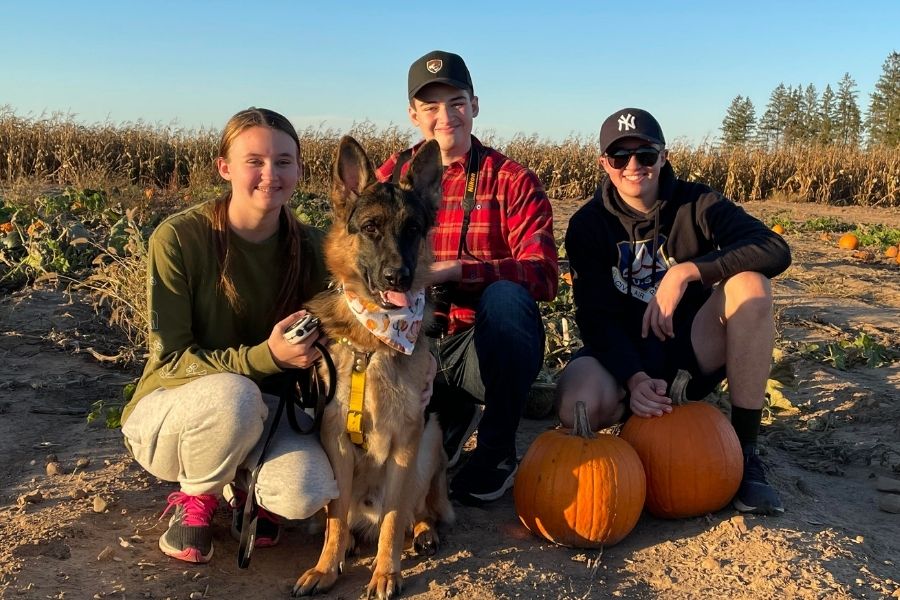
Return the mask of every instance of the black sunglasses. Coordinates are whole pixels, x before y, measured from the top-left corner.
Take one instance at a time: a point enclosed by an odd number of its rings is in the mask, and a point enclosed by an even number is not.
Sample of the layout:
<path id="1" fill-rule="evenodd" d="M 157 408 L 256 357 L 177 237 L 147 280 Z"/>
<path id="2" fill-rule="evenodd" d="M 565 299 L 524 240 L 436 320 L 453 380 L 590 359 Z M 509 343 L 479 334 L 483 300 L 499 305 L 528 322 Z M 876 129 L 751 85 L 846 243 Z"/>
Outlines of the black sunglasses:
<path id="1" fill-rule="evenodd" d="M 606 154 L 610 166 L 615 169 L 624 169 L 630 161 L 630 156 L 635 156 L 639 164 L 643 166 L 648 167 L 655 165 L 659 158 L 660 151 L 651 147 L 641 147 L 633 149 L 622 149 Z"/>

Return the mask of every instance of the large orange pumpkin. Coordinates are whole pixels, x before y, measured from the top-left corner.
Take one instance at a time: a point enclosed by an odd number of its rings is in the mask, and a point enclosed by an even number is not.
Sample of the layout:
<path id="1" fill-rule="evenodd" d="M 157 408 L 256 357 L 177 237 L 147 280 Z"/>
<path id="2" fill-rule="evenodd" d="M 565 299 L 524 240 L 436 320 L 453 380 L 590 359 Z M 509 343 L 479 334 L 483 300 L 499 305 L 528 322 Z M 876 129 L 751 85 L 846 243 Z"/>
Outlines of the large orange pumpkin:
<path id="1" fill-rule="evenodd" d="M 621 430 L 621 437 L 634 447 L 641 459 L 647 478 L 647 491 L 646 506 L 650 513 L 661 518 L 680 518 L 698 516 L 721 509 L 731 500 L 737 491 L 743 474 L 743 455 L 737 435 L 728 420 L 716 407 L 704 402 L 683 402 L 683 393 L 690 375 L 681 370 L 672 386 L 673 411 L 658 417 L 630 417 Z"/>
<path id="2" fill-rule="evenodd" d="M 544 432 L 533 441 L 521 463 L 515 480 L 514 497 L 516 511 L 523 524 L 531 531 L 557 544 L 576 547 L 593 547 L 616 544 L 634 528 L 642 512 L 646 490 L 645 476 L 641 461 L 632 447 L 614 435 L 591 433 L 582 401 L 576 405 L 576 423 L 573 431 L 557 429 Z"/>
<path id="3" fill-rule="evenodd" d="M 839 238 L 838 243 L 839 247 L 843 249 L 855 250 L 859 247 L 859 242 L 858 238 L 855 234 L 851 233 L 846 233 Z"/>
<path id="4" fill-rule="evenodd" d="M 885 251 L 885 256 L 889 258 L 896 258 L 900 252 L 900 247 L 892 245 L 887 247 Z"/>

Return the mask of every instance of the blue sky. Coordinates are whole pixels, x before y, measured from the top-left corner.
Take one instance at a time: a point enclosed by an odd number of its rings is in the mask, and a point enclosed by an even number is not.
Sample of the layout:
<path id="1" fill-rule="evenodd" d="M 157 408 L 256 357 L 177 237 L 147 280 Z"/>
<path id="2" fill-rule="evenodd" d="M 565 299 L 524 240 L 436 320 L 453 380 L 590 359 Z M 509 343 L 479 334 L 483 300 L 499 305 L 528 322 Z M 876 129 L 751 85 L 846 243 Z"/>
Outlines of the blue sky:
<path id="1" fill-rule="evenodd" d="M 43 0 L 0 0 L 0 102 L 22 117 L 63 111 L 86 123 L 137 121 L 192 128 L 220 128 L 232 113 L 252 105 L 272 108 L 288 116 L 298 128 L 325 124 L 342 132 L 361 119 L 407 127 L 406 75 L 410 62 L 434 48 L 457 52 L 467 60 L 481 107 L 475 130 L 507 139 L 518 132 L 558 141 L 570 134 L 595 138 L 603 117 L 624 106 L 638 106 L 655 113 L 670 141 L 699 142 L 716 137 L 729 102 L 738 94 L 751 97 L 759 117 L 775 85 L 814 84 L 820 92 L 848 72 L 858 84 L 860 109 L 866 112 L 871 92 L 890 51 L 900 51 L 900 2 L 767 1 L 732 3 L 717 1 L 557 2 L 398 2 L 178 1 L 54 2 Z"/>

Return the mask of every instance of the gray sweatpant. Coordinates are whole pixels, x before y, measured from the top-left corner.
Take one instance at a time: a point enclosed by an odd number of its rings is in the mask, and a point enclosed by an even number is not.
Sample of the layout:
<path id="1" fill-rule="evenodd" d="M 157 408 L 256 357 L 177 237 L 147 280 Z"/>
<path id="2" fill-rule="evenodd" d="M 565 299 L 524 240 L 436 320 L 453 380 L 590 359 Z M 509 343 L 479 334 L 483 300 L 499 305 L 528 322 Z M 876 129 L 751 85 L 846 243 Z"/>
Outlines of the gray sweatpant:
<path id="1" fill-rule="evenodd" d="M 217 494 L 228 484 L 237 479 L 240 487 L 249 479 L 249 471 L 256 466 L 278 404 L 277 397 L 262 393 L 254 382 L 241 375 L 221 373 L 201 377 L 175 388 L 157 390 L 140 400 L 122 428 L 136 460 L 149 472 L 160 479 L 179 482 L 182 492 L 190 495 Z M 284 414 L 267 452 L 267 457 L 258 477 L 256 495 L 259 505 L 273 513 L 289 519 L 308 518 L 339 494 L 328 458 L 319 442 L 318 434 L 302 435 L 292 431 Z M 298 419 L 307 427 L 312 420 L 299 410 Z"/>

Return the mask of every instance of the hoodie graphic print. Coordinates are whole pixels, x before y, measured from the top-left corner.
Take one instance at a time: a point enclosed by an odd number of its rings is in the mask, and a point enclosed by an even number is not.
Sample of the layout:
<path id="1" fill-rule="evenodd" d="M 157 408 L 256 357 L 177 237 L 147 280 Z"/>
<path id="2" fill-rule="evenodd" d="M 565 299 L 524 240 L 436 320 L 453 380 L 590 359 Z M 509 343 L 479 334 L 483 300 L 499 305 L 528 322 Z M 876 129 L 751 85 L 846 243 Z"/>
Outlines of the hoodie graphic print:
<path id="1" fill-rule="evenodd" d="M 629 294 L 647 304 L 656 293 L 659 284 L 669 267 L 674 264 L 666 257 L 664 248 L 667 236 L 660 234 L 655 241 L 651 239 L 639 240 L 633 242 L 621 241 L 617 243 L 618 259 L 617 264 L 612 267 L 612 276 L 614 287 L 625 295 Z"/>
<path id="2" fill-rule="evenodd" d="M 679 263 L 692 262 L 697 266 L 701 279 L 688 284 L 675 311 L 675 319 L 689 322 L 711 295 L 712 286 L 740 272 L 753 271 L 772 279 L 790 265 L 790 250 L 782 238 L 730 200 L 705 185 L 677 179 L 668 162 L 661 170 L 659 197 L 649 213 L 638 212 L 626 205 L 608 178 L 604 179 L 593 198 L 574 214 L 568 224 L 565 246 L 573 278 L 575 317 L 582 341 L 594 357 L 623 385 L 635 373 L 643 371 L 653 377 L 666 378 L 670 367 L 668 356 L 680 348 L 653 336 L 642 337 L 641 327 L 644 314 L 669 269 Z"/>

